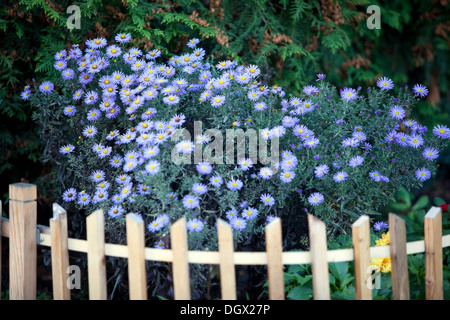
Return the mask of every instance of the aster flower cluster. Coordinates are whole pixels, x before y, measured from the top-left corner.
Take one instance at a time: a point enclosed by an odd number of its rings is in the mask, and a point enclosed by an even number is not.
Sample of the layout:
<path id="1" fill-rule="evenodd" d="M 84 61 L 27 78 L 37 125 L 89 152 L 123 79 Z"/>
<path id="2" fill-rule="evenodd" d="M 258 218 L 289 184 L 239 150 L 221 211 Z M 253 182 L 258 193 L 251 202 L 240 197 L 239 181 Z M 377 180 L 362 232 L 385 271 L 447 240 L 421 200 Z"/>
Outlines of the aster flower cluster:
<path id="1" fill-rule="evenodd" d="M 264 84 L 260 79 L 261 69 L 255 65 L 246 66 L 230 60 L 213 61 L 199 45 L 199 39 L 191 39 L 186 45 L 186 53 L 169 56 L 158 48 L 145 52 L 135 47 L 129 34 L 118 34 L 112 44 L 101 38 L 86 40 L 84 52 L 77 46 L 56 53 L 54 66 L 61 74 L 61 82 L 53 84 L 47 81 L 35 85 L 34 94 L 28 86 L 21 96 L 38 106 L 58 105 L 52 114 L 63 119 L 67 138 L 56 152 L 74 173 L 74 187 L 64 191 L 63 200 L 89 212 L 102 207 L 109 223 L 123 222 L 125 213 L 134 212 L 140 214 L 147 223 L 149 235 L 154 236 L 156 248 L 165 247 L 161 237 L 175 220 L 183 216 L 187 218 L 189 231 L 207 241 L 213 232 L 217 218 L 227 219 L 238 235 L 251 234 L 276 217 L 283 218 L 282 207 L 301 203 L 304 210 L 331 219 L 339 213 L 360 214 L 373 210 L 387 202 L 400 185 L 410 188 L 419 186 L 435 172 L 437 158 L 450 137 L 450 129 L 439 124 L 430 131 L 409 117 L 411 105 L 428 94 L 426 87 L 416 84 L 411 92 L 406 85 L 395 98 L 389 94 L 394 88 L 393 81 L 385 77 L 379 79 L 377 86 L 363 96 L 358 88 L 345 88 L 338 90 L 325 81 L 326 75 L 318 74 L 317 83 L 304 87 L 300 96 L 288 96 L 281 86 Z M 193 122 L 202 120 L 205 129 L 217 129 L 224 133 L 229 129 L 255 129 L 259 138 L 267 142 L 278 141 L 281 153 L 273 168 L 254 160 L 249 154 L 236 158 L 234 164 L 215 163 L 203 160 L 196 163 L 175 163 L 172 155 L 195 156 L 196 151 L 211 150 L 214 141 L 207 131 L 176 139 L 174 133 L 183 128 L 192 133 Z"/>

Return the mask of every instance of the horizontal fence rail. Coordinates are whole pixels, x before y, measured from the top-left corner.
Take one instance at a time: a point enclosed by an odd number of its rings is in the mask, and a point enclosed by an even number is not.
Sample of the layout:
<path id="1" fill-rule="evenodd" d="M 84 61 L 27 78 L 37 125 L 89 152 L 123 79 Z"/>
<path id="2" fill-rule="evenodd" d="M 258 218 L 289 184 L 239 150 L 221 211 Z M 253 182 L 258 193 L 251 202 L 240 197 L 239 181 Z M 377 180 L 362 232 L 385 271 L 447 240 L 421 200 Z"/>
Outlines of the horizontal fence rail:
<path id="1" fill-rule="evenodd" d="M 276 219 L 265 227 L 266 241 L 266 251 L 256 252 L 235 252 L 231 226 L 220 218 L 217 223 L 218 239 L 218 251 L 208 251 L 188 250 L 188 238 L 185 218 L 181 218 L 172 225 L 170 230 L 171 238 L 170 249 L 146 248 L 145 244 L 143 219 L 133 214 L 126 215 L 127 245 L 105 243 L 104 214 L 100 209 L 87 216 L 87 240 L 67 238 L 67 213 L 59 204 L 53 204 L 53 215 L 49 227 L 36 224 L 36 189 L 34 185 L 20 183 L 10 185 L 10 219 L 2 218 L 0 232 L 2 237 L 10 238 L 10 299 L 36 299 L 36 259 L 37 245 L 51 247 L 53 291 L 54 299 L 62 300 L 70 299 L 70 292 L 66 284 L 69 251 L 86 253 L 88 258 L 88 276 L 89 298 L 93 300 L 107 299 L 106 273 L 106 257 L 127 258 L 129 265 L 130 299 L 147 300 L 147 290 L 145 260 L 172 263 L 174 278 L 174 299 L 191 299 L 189 269 L 189 264 L 215 264 L 220 266 L 222 300 L 236 300 L 236 277 L 234 267 L 238 265 L 267 265 L 269 299 L 278 300 L 285 299 L 283 265 L 312 264 L 314 299 L 326 300 L 330 299 L 328 263 L 351 261 L 355 262 L 355 299 L 360 300 L 372 300 L 372 292 L 367 285 L 367 271 L 372 258 L 392 257 L 392 276 L 394 299 L 409 299 L 409 286 L 407 264 L 407 255 L 425 252 L 426 278 L 426 299 L 438 300 L 443 299 L 442 249 L 450 246 L 450 235 L 442 236 L 441 208 L 434 207 L 426 214 L 424 228 L 425 240 L 406 242 L 404 219 L 390 213 L 389 218 L 391 244 L 384 246 L 370 247 L 370 225 L 368 216 L 361 216 L 352 226 L 353 248 L 347 249 L 327 250 L 325 224 L 312 215 L 308 216 L 310 251 L 282 251 L 281 219 Z"/>

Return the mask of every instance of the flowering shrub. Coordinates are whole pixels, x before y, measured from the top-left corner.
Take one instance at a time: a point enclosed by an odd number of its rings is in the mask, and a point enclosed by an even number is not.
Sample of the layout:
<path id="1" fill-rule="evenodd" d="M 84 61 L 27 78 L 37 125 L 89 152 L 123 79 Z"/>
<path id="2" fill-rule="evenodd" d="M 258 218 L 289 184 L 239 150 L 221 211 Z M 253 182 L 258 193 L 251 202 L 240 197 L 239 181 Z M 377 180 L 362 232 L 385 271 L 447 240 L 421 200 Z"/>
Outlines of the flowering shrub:
<path id="1" fill-rule="evenodd" d="M 393 97 L 394 83 L 385 76 L 363 96 L 360 88 L 337 89 L 325 81 L 326 75 L 318 74 L 316 83 L 304 87 L 302 96 L 288 96 L 281 87 L 262 82 L 259 67 L 254 65 L 244 66 L 228 60 L 214 62 L 199 45 L 198 38 L 187 42 L 187 53 L 166 58 L 157 50 L 146 52 L 132 46 L 129 34 L 117 34 L 115 44 L 108 44 L 106 39 L 98 38 L 86 41 L 84 53 L 78 45 L 56 53 L 54 68 L 61 72 L 62 80 L 58 83 L 44 82 L 34 85 L 34 92 L 27 88 L 22 97 L 40 108 L 35 117 L 43 124 L 49 117 L 57 120 L 65 142 L 54 155 L 55 159 L 67 164 L 74 176 L 74 185 L 63 193 L 64 201 L 91 212 L 100 208 L 104 210 L 108 227 L 123 225 L 125 212 L 139 213 L 148 225 L 148 234 L 160 249 L 165 245 L 161 237 L 175 220 L 186 216 L 192 242 L 214 248 L 216 218 L 228 219 L 239 241 L 261 231 L 264 225 L 275 217 L 284 218 L 284 210 L 300 202 L 304 212 L 313 213 L 328 222 L 344 223 L 348 216 L 355 219 L 361 214 L 370 214 L 386 203 L 400 186 L 408 188 L 419 187 L 435 173 L 439 151 L 448 141 L 450 130 L 444 126 L 436 126 L 432 132 L 409 117 L 412 106 L 418 99 L 427 95 L 427 88 L 418 84 L 411 89 L 404 85 Z M 257 134 L 258 147 L 271 144 L 270 166 L 254 158 L 250 151 L 240 156 L 221 155 L 212 145 L 220 136 L 196 131 L 194 122 L 202 120 L 202 128 L 225 134 L 231 129 L 253 129 Z M 198 149 L 204 155 L 210 153 L 213 148 L 217 162 L 202 158 L 194 164 L 190 161 Z M 180 129 L 185 129 L 183 139 L 178 134 Z M 183 156 L 184 162 L 177 161 Z"/>

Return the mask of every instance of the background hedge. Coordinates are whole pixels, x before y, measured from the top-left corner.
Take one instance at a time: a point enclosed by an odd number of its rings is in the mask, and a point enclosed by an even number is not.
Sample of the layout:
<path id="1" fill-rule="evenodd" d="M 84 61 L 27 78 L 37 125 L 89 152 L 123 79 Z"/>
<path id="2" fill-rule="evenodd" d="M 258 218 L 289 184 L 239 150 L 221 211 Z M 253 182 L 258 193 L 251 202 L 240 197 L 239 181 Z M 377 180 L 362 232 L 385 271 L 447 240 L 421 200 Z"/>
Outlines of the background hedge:
<path id="1" fill-rule="evenodd" d="M 158 48 L 167 52 L 177 53 L 191 37 L 201 38 L 204 48 L 218 59 L 232 58 L 248 64 L 258 64 L 271 79 L 290 93 L 298 93 L 304 85 L 314 82 L 316 73 L 327 73 L 327 79 L 339 87 L 372 86 L 381 75 L 391 78 L 397 87 L 421 83 L 429 88 L 429 95 L 414 112 L 414 118 L 429 127 L 438 123 L 449 125 L 449 89 L 450 7 L 445 0 L 415 1 L 394 0 L 386 1 L 347 1 L 325 0 L 315 1 L 213 0 L 145 1 L 139 0 L 117 1 L 86 0 L 80 1 L 55 1 L 47 0 L 11 1 L 7 0 L 0 3 L 0 182 L 0 200 L 7 200 L 8 184 L 22 180 L 38 184 L 41 200 L 54 197 L 57 192 L 58 177 L 53 163 L 44 158 L 45 142 L 40 139 L 38 129 L 31 119 L 31 106 L 20 99 L 19 94 L 32 78 L 51 80 L 60 75 L 53 69 L 54 53 L 77 42 L 83 48 L 85 40 L 99 36 L 111 39 L 118 32 L 130 32 L 137 44 L 146 50 Z M 378 5 L 381 10 L 381 30 L 367 28 L 367 11 L 369 5 Z M 67 29 L 67 20 L 71 14 L 66 11 L 70 5 L 77 5 L 81 10 L 81 29 Z M 446 179 L 450 160 L 450 155 L 447 150 L 441 154 L 439 176 Z"/>

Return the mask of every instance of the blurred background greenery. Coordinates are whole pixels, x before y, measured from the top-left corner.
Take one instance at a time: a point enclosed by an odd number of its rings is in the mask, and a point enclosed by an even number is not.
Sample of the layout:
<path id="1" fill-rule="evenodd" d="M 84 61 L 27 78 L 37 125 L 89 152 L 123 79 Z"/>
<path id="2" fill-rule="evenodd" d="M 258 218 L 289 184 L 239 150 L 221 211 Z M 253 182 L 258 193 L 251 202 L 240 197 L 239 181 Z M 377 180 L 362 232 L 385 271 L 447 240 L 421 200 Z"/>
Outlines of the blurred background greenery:
<path id="1" fill-rule="evenodd" d="M 385 76 L 392 79 L 398 88 L 405 85 L 423 84 L 429 88 L 429 94 L 413 112 L 415 119 L 429 127 L 438 123 L 449 125 L 449 87 L 450 9 L 447 0 L 413 1 L 396 0 L 384 1 L 352 1 L 322 0 L 318 1 L 212 0 L 145 1 L 139 0 L 118 1 L 84 0 L 80 1 L 40 0 L 17 1 L 3 0 L 0 4 L 0 179 L 0 200 L 7 201 L 7 184 L 22 181 L 38 184 L 40 205 L 52 202 L 58 177 L 53 163 L 42 157 L 46 146 L 31 118 L 32 110 L 29 103 L 22 101 L 19 96 L 25 85 L 30 83 L 32 78 L 50 80 L 60 76 L 53 68 L 54 53 L 76 42 L 83 49 L 85 40 L 100 36 L 110 40 L 119 32 L 131 33 L 136 45 L 148 50 L 156 48 L 173 53 L 179 52 L 190 38 L 196 37 L 202 40 L 201 46 L 218 59 L 236 59 L 245 64 L 258 64 L 269 82 L 283 86 L 286 91 L 293 94 L 299 93 L 303 86 L 314 82 L 316 73 L 325 73 L 329 81 L 337 86 L 373 86 L 379 77 Z M 434 193 L 449 202 L 450 154 L 448 150 L 441 153 L 439 175 L 420 192 Z M 69 5 L 77 5 L 81 11 L 81 28 L 69 30 L 66 22 L 72 12 L 66 12 Z M 381 29 L 368 29 L 367 21 L 371 14 L 366 12 L 369 5 L 378 5 L 381 15 Z"/>

